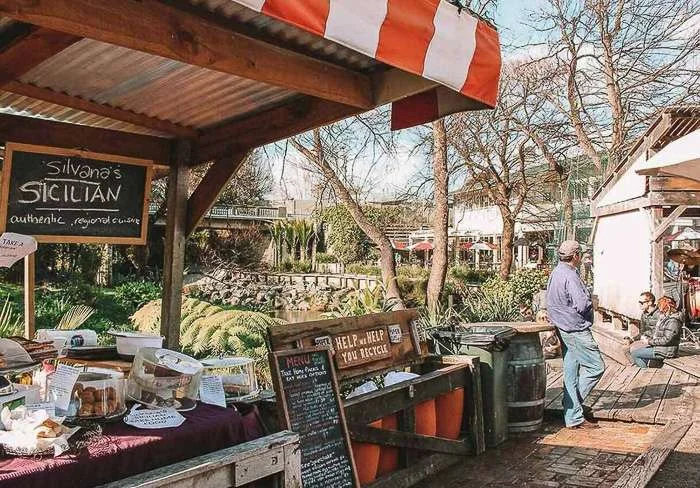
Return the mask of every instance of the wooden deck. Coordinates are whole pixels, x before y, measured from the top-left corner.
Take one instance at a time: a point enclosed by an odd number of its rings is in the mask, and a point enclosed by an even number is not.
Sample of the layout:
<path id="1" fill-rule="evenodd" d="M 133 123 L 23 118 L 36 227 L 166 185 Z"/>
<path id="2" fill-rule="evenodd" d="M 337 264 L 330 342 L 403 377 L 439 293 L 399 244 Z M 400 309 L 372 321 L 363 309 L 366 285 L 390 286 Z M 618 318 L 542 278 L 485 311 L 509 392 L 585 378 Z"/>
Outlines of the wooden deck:
<path id="1" fill-rule="evenodd" d="M 594 418 L 653 424 L 666 424 L 675 420 L 700 420 L 700 379 L 687 371 L 700 371 L 700 357 L 693 358 L 678 358 L 684 360 L 678 365 L 667 365 L 659 369 L 641 369 L 635 366 L 625 366 L 612 362 L 607 363 L 606 371 L 598 384 L 583 404 L 592 408 Z M 562 414 L 563 383 L 563 376 L 561 371 L 550 371 L 548 375 L 545 408 L 549 413 Z M 679 365 L 683 365 L 683 370 L 677 369 Z"/>

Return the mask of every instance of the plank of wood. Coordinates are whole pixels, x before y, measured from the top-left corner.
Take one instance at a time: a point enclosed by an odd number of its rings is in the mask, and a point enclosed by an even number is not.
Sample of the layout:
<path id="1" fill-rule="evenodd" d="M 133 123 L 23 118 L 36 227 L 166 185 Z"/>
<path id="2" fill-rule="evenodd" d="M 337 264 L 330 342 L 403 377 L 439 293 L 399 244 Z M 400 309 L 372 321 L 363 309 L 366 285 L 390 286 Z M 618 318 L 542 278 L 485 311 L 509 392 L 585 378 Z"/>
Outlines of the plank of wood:
<path id="1" fill-rule="evenodd" d="M 591 407 L 596 418 L 606 419 L 610 417 L 610 411 L 620 397 L 624 392 L 626 387 L 633 379 L 639 371 L 639 367 L 625 367 L 615 378 L 597 400 Z"/>
<path id="2" fill-rule="evenodd" d="M 650 205 L 656 206 L 673 205 L 697 205 L 697 202 L 700 201 L 700 192 L 694 191 L 666 191 L 664 192 L 654 192 L 650 193 Z"/>
<path id="3" fill-rule="evenodd" d="M 696 190 L 700 192 L 700 182 L 690 179 L 679 177 L 673 177 L 653 176 L 649 178 L 649 187 L 650 191 Z"/>
<path id="4" fill-rule="evenodd" d="M 35 310 L 36 271 L 36 256 L 34 252 L 24 258 L 24 281 L 23 285 L 24 293 L 24 337 L 30 339 L 34 338 L 36 330 L 35 321 L 36 317 Z"/>
<path id="5" fill-rule="evenodd" d="M 562 379 L 563 373 L 559 371 L 555 371 L 547 375 L 547 387 L 548 389 L 558 381 Z"/>
<path id="6" fill-rule="evenodd" d="M 5 141 L 73 149 L 77 148 L 96 152 L 151 160 L 160 164 L 169 165 L 171 153 L 171 140 L 158 137 L 79 125 L 6 114 L 0 114 L 0 140 Z"/>
<path id="7" fill-rule="evenodd" d="M 80 40 L 82 37 L 26 24 L 12 26 L 14 33 L 13 38 L 8 40 L 0 52 L 0 87 L 19 78 L 43 62 Z"/>
<path id="8" fill-rule="evenodd" d="M 591 392 L 584 401 L 584 406 L 588 407 L 592 407 L 595 403 L 624 368 L 624 366 L 617 364 L 607 363 L 604 374 Z"/>
<path id="9" fill-rule="evenodd" d="M 298 435 L 289 431 L 283 431 L 262 438 L 150 471 L 104 485 L 100 488 L 153 488 L 160 487 L 181 488 L 196 486 L 204 488 L 218 486 L 240 486 L 234 483 L 237 476 L 237 463 L 253 464 L 257 461 L 272 464 L 270 453 L 278 453 L 274 463 L 275 470 L 267 469 L 263 471 L 271 474 L 282 471 L 288 466 L 294 471 L 294 461 L 286 458 L 291 457 L 300 458 L 299 441 Z M 301 488 L 301 482 L 284 486 Z"/>
<path id="10" fill-rule="evenodd" d="M 406 431 L 398 430 L 393 431 L 365 426 L 352 426 L 350 433 L 351 438 L 353 441 L 370 443 L 379 445 L 422 450 L 459 455 L 465 455 L 473 453 L 473 449 L 462 440 L 454 440 L 416 434 L 407 429 Z"/>
<path id="11" fill-rule="evenodd" d="M 644 488 L 649 482 L 663 464 L 668 456 L 683 438 L 693 422 L 683 422 L 681 423 L 671 423 L 653 440 L 652 446 L 639 456 L 613 486 L 613 488 Z"/>
<path id="12" fill-rule="evenodd" d="M 180 329 L 182 294 L 186 239 L 185 232 L 187 213 L 187 195 L 189 179 L 189 172 L 188 163 L 190 156 L 191 144 L 189 140 L 179 139 L 173 156 L 174 160 L 168 177 L 167 198 L 167 223 L 165 233 L 163 278 L 163 293 L 161 313 L 161 334 L 165 339 L 164 347 L 174 350 L 180 350 Z"/>
<path id="13" fill-rule="evenodd" d="M 655 423 L 657 414 L 662 402 L 669 384 L 673 372 L 667 369 L 656 369 L 652 379 L 645 389 L 636 408 L 631 413 L 631 421 L 642 423 Z"/>
<path id="14" fill-rule="evenodd" d="M 685 356 L 677 358 L 669 359 L 665 360 L 664 364 L 672 367 L 678 370 L 686 373 L 696 378 L 700 378 L 700 356 L 695 355 L 693 356 Z"/>
<path id="15" fill-rule="evenodd" d="M 30 3 L 4 0 L 0 2 L 0 13 L 12 18 L 78 36 L 85 37 L 151 54 L 285 88 L 297 92 L 365 109 L 373 108 L 373 94 L 370 76 L 315 58 L 290 51 L 249 37 L 189 12 L 156 0 L 142 0 L 138 2 L 116 2 L 109 0 L 41 0 Z"/>
<path id="16" fill-rule="evenodd" d="M 3 86 L 2 90 L 39 100 L 74 109 L 129 123 L 163 133 L 186 138 L 194 138 L 198 136 L 198 130 L 164 120 L 131 111 L 94 102 L 90 100 L 74 96 L 29 84 L 16 81 L 11 81 Z"/>
<path id="17" fill-rule="evenodd" d="M 623 393 L 615 404 L 611 409 L 610 418 L 617 420 L 631 421 L 632 416 L 632 412 L 640 402 L 645 389 L 655 375 L 656 369 L 645 368 L 640 370 L 634 378 L 628 385 Z"/>
<path id="18" fill-rule="evenodd" d="M 661 238 L 668 228 L 688 207 L 687 205 L 679 205 L 666 217 L 659 223 L 654 230 L 652 237 L 652 241 L 657 241 Z"/>
<path id="19" fill-rule="evenodd" d="M 561 404 L 561 400 L 563 396 L 564 387 L 563 382 L 563 374 L 551 384 L 547 386 L 547 389 L 545 395 L 545 409 L 558 410 L 562 410 Z"/>
<path id="20" fill-rule="evenodd" d="M 199 224 L 204 216 L 215 203 L 223 190 L 226 187 L 248 156 L 249 152 L 245 151 L 228 157 L 224 157 L 214 162 L 189 198 L 187 205 L 187 221 L 185 234 L 188 238 Z"/>
<path id="21" fill-rule="evenodd" d="M 694 408 L 694 401 L 689 387 L 692 377 L 686 373 L 679 371 L 671 370 L 672 375 L 655 419 L 655 423 L 666 423 L 685 418 L 690 418 Z"/>
<path id="22" fill-rule="evenodd" d="M 368 485 L 364 488 L 406 488 L 419 485 L 417 484 L 432 475 L 458 463 L 464 459 L 462 456 L 458 456 L 439 453 L 424 457 L 411 466 L 391 473 Z"/>

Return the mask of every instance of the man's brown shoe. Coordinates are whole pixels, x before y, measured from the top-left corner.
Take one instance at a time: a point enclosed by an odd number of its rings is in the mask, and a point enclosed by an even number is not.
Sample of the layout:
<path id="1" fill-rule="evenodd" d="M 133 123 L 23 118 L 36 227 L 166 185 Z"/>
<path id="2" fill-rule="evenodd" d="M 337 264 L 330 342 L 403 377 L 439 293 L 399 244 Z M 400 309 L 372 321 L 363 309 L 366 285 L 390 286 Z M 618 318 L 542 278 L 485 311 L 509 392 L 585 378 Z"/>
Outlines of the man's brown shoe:
<path id="1" fill-rule="evenodd" d="M 578 424 L 574 426 L 568 427 L 566 428 L 571 429 L 598 429 L 601 427 L 600 426 L 587 420 L 585 420 L 580 424 Z"/>

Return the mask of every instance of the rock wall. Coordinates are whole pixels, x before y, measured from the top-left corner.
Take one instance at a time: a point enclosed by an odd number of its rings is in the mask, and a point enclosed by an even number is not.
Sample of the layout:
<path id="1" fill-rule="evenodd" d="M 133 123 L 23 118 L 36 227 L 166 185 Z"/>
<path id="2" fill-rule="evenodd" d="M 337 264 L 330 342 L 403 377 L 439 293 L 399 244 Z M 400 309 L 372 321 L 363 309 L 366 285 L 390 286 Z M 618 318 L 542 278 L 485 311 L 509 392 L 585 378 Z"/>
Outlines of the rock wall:
<path id="1" fill-rule="evenodd" d="M 220 272 L 213 276 L 208 275 L 195 277 L 189 276 L 186 281 L 189 289 L 195 288 L 206 300 L 214 302 L 221 302 L 229 305 L 254 307 L 265 306 L 277 310 L 308 311 L 330 311 L 337 307 L 345 296 L 352 290 L 348 288 L 341 288 L 325 282 L 306 282 L 300 274 L 298 281 L 281 283 L 266 281 L 263 275 L 252 275 L 242 276 L 234 272 Z"/>

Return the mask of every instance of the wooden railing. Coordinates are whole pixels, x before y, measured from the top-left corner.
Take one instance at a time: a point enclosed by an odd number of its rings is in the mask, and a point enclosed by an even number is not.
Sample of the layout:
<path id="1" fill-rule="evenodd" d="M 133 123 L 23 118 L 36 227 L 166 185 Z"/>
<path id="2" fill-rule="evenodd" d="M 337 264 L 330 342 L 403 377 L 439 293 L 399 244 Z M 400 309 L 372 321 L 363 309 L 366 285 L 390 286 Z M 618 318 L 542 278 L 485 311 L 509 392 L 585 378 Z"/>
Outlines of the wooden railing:
<path id="1" fill-rule="evenodd" d="M 287 216 L 285 207 L 240 206 L 216 205 L 211 208 L 204 217 L 210 219 L 235 220 L 235 219 L 244 220 L 277 220 L 286 219 Z M 159 204 L 151 203 L 149 206 L 149 213 L 153 215 L 159 210 Z"/>

